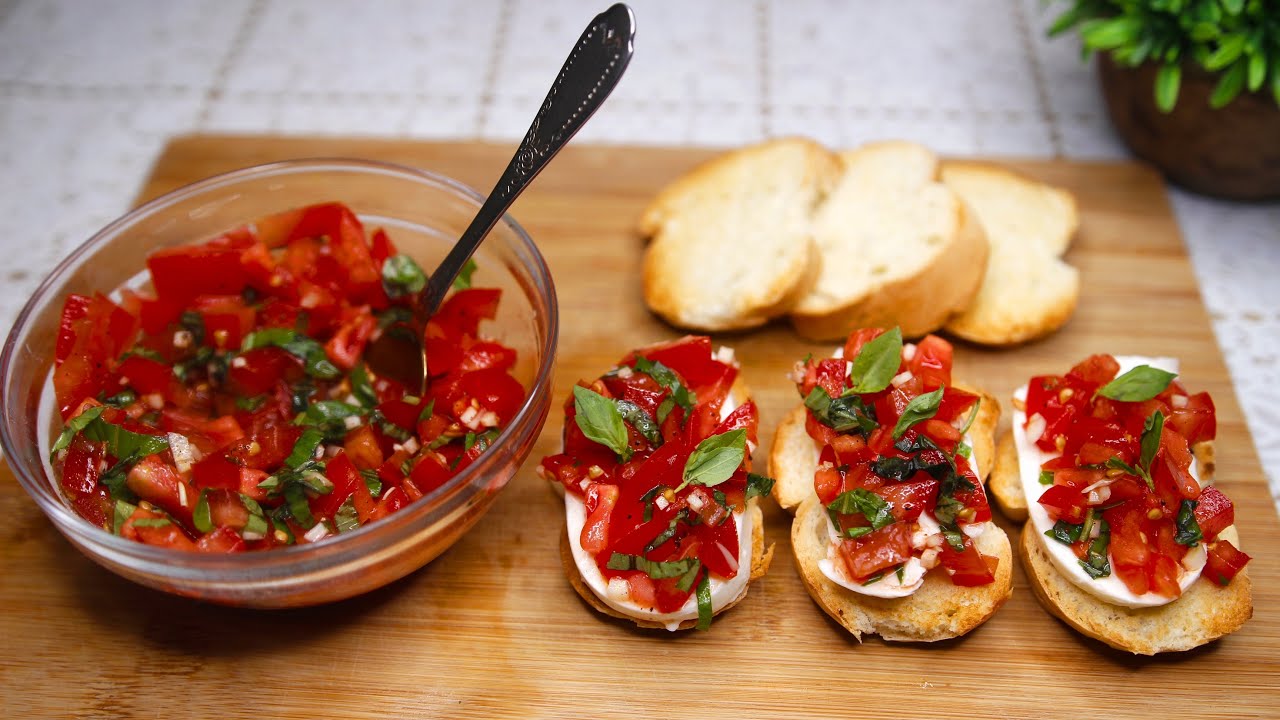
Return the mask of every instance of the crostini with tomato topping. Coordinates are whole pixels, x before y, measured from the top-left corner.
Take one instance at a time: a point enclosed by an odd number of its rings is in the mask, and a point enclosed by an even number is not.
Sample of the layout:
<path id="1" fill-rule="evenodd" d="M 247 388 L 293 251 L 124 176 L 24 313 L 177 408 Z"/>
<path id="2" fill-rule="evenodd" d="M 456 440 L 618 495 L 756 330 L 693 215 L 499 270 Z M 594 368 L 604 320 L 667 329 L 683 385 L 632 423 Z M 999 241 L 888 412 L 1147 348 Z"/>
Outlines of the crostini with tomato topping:
<path id="1" fill-rule="evenodd" d="M 795 512 L 791 541 L 801 576 L 816 604 L 857 637 L 870 633 L 892 641 L 935 641 L 961 636 L 985 622 L 1010 597 L 1012 552 L 1006 533 L 994 524 L 982 485 L 993 459 L 993 439 L 1000 409 L 990 395 L 956 386 L 951 381 L 952 346 L 932 334 L 916 344 L 904 343 L 899 328 L 856 330 L 833 358 L 809 358 L 797 364 L 793 378 L 804 401 L 778 427 L 770 456 L 770 472 L 777 480 L 772 493 L 781 506 Z"/>
<path id="2" fill-rule="evenodd" d="M 1190 393 L 1177 378 L 1176 359 L 1093 355 L 1062 375 L 1036 376 L 1014 394 L 1013 428 L 1002 440 L 990 486 L 999 506 L 1010 518 L 1027 521 L 1022 534 L 1022 558 L 1035 595 L 1050 612 L 1080 632 L 1120 650 L 1146 655 L 1195 648 L 1236 630 L 1252 616 L 1251 584 L 1245 568 L 1250 558 L 1241 551 L 1232 502 L 1212 484 L 1216 411 L 1208 393 Z"/>
<path id="3" fill-rule="evenodd" d="M 633 351 L 599 379 L 578 382 L 566 402 L 562 453 L 543 458 L 537 472 L 565 494 L 566 530 L 561 543 L 562 564 L 573 587 L 595 610 L 647 627 L 673 630 L 710 627 L 712 617 L 728 609 L 744 598 L 751 582 L 765 575 L 773 553 L 763 541 L 763 520 L 756 498 L 769 493 L 773 480 L 751 473 L 751 454 L 757 444 L 758 413 L 741 380 L 732 351 L 724 347 L 713 353 L 709 338 L 691 336 Z"/>

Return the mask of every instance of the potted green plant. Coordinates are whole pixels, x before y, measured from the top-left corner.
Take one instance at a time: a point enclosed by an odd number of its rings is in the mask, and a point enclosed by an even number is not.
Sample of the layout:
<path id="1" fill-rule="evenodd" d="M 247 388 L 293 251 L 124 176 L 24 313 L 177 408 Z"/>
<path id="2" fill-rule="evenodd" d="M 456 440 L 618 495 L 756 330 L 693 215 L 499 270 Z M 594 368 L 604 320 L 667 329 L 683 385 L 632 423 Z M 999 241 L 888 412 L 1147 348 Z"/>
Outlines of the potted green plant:
<path id="1" fill-rule="evenodd" d="M 1086 57 L 1097 52 L 1101 84 L 1113 125 L 1135 154 L 1159 167 L 1170 180 L 1201 193 L 1240 199 L 1280 198 L 1280 0 L 1071 0 L 1071 6 L 1050 27 L 1050 36 L 1077 29 Z"/>

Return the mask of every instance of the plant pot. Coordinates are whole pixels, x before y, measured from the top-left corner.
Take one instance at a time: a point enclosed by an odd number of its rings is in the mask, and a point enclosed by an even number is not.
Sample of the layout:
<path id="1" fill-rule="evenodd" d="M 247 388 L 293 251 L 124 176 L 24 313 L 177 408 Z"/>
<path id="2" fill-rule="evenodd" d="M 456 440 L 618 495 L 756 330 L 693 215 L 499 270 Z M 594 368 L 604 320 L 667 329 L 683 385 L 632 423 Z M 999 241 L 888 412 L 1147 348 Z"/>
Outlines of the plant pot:
<path id="1" fill-rule="evenodd" d="M 1207 102 L 1219 77 L 1188 65 L 1183 68 L 1181 90 L 1175 108 L 1167 114 L 1157 109 L 1153 90 L 1157 66 L 1149 63 L 1135 68 L 1118 67 L 1107 54 L 1099 54 L 1099 77 L 1113 125 L 1135 155 L 1154 164 L 1170 181 L 1202 194 L 1241 200 L 1280 199 L 1280 109 L 1269 94 L 1243 93 L 1222 109 L 1212 109 Z"/>

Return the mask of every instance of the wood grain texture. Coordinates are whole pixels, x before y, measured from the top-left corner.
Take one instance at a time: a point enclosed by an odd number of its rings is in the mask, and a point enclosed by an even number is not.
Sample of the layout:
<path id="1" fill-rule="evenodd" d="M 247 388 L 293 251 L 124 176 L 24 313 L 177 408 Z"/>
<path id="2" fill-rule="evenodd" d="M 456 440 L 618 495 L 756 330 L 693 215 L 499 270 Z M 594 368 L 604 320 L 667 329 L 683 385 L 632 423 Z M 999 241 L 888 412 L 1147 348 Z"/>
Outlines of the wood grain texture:
<path id="1" fill-rule="evenodd" d="M 56 532 L 4 468 L 0 476 L 0 638 L 0 699 L 12 717 L 566 717 L 570 716 L 701 717 L 919 717 L 1064 715 L 1242 717 L 1276 713 L 1280 639 L 1280 526 L 1158 176 L 1136 165 L 1013 161 L 1006 165 L 1076 192 L 1084 215 L 1079 240 L 1066 258 L 1082 270 L 1082 303 L 1065 330 L 1041 342 L 1004 352 L 957 344 L 957 376 L 1003 399 L 1033 372 L 1060 371 L 1090 352 L 1179 355 L 1188 387 L 1211 391 L 1219 408 L 1219 484 L 1235 501 L 1243 547 L 1251 553 L 1256 615 L 1239 633 L 1190 653 L 1147 659 L 1125 656 L 1073 632 L 1038 607 L 1018 566 L 1013 597 L 991 621 L 963 639 L 925 646 L 856 641 L 825 616 L 803 590 L 788 548 L 789 518 L 770 501 L 764 502 L 769 541 L 778 543 L 772 571 L 707 633 L 643 631 L 592 612 L 561 575 L 557 546 L 563 519 L 560 503 L 532 471 L 538 458 L 557 449 L 562 420 L 554 411 L 530 461 L 471 533 L 428 567 L 384 589 L 346 602 L 299 611 L 259 612 L 208 606 L 133 586 L 82 558 Z M 636 345 L 677 335 L 645 310 L 640 298 L 640 240 L 633 229 L 644 204 L 661 185 L 710 155 L 704 151 L 645 148 L 570 147 L 533 185 L 512 211 L 543 249 L 555 277 L 563 320 L 555 385 L 558 404 L 577 378 L 595 376 Z M 486 189 L 507 161 L 509 147 L 354 140 L 190 137 L 173 142 L 158 161 L 146 198 L 220 171 L 291 157 L 352 155 L 431 168 Z M 828 348 L 801 341 L 783 324 L 715 339 L 735 346 L 762 412 L 761 465 L 775 425 L 798 398 L 783 374 L 797 358 Z M 1017 527 L 1002 523 L 1016 543 Z"/>

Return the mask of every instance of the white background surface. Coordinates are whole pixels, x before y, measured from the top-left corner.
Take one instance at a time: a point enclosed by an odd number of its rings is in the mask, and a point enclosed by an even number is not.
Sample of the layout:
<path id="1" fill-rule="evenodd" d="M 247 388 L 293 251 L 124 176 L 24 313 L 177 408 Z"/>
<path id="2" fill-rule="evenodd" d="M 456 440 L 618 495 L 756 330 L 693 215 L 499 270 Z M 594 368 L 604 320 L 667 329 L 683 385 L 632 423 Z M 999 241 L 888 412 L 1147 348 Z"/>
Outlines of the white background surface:
<path id="1" fill-rule="evenodd" d="M 579 31 L 609 0 L 0 0 L 0 257 L 0 329 L 6 330 L 32 290 L 60 258 L 129 206 L 167 137 L 193 131 L 359 135 L 517 142 Z M 632 0 L 638 20 L 637 55 L 616 94 L 579 137 L 578 142 L 732 146 L 796 132 L 840 148 L 890 136 L 918 140 L 945 154 L 1116 159 L 1128 156 L 1108 124 L 1091 66 L 1081 63 L 1075 38 L 1045 39 L 1044 31 L 1063 4 L 1046 7 L 1038 0 L 770 0 L 742 1 Z M 1242 205 L 1170 191 L 1217 334 L 1276 497 L 1280 496 L 1280 204 Z"/>

